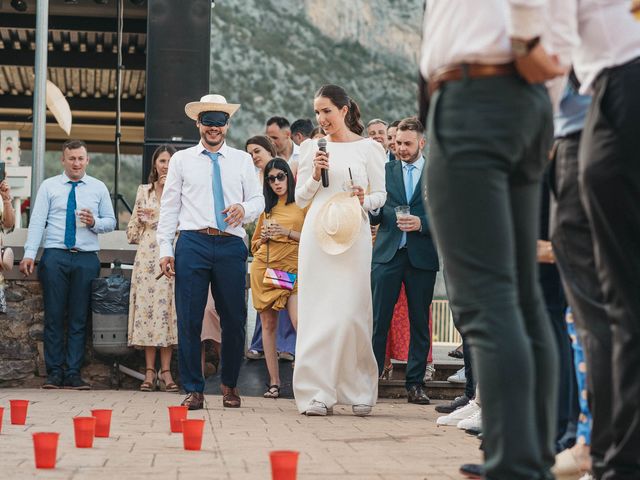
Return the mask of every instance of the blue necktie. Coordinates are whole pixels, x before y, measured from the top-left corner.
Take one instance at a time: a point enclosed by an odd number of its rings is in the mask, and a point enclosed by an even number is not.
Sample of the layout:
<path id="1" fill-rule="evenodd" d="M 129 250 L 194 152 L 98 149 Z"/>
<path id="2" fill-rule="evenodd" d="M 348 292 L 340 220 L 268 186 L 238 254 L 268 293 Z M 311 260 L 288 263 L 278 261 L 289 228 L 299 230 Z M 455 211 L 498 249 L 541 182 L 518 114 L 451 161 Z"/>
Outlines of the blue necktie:
<path id="1" fill-rule="evenodd" d="M 72 185 L 69 194 L 67 203 L 66 218 L 64 242 L 65 246 L 70 249 L 74 247 L 76 243 L 76 217 L 75 212 L 77 204 L 76 199 L 75 189 L 80 182 L 69 181 L 68 183 Z"/>
<path id="2" fill-rule="evenodd" d="M 403 167 L 407 169 L 407 180 L 405 183 L 405 192 L 408 206 L 410 203 L 414 192 L 413 173 L 414 168 L 415 170 L 415 165 L 411 164 L 408 164 Z M 407 240 L 407 236 L 406 232 L 403 232 L 399 246 L 399 248 L 403 248 L 406 244 Z"/>
<path id="3" fill-rule="evenodd" d="M 205 152 L 212 159 L 212 166 L 213 178 L 212 182 L 215 213 L 216 220 L 218 229 L 222 231 L 226 229 L 227 225 L 224 220 L 226 215 L 221 212 L 226 208 L 225 206 L 221 176 L 219 161 L 218 162 L 219 153 Z"/>

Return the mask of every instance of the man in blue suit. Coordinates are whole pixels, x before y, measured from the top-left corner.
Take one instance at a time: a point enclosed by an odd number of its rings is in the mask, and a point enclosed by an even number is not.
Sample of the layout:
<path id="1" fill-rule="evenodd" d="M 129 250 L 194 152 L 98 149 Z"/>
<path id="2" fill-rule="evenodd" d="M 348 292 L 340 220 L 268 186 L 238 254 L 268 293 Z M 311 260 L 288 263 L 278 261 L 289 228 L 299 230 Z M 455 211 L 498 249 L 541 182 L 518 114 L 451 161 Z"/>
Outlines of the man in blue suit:
<path id="1" fill-rule="evenodd" d="M 396 161 L 385 164 L 387 199 L 385 205 L 377 211 L 370 213 L 371 224 L 379 226 L 373 251 L 372 288 L 374 315 L 373 346 L 380 374 L 383 370 L 387 339 L 394 308 L 404 282 L 408 303 L 410 326 L 410 341 L 405 384 L 408 392 L 408 403 L 429 404 L 429 399 L 422 386 L 431 339 L 428 326 L 429 310 L 439 264 L 437 253 L 431 238 L 428 221 L 421 194 L 422 182 L 422 171 L 426 163 L 422 153 L 425 143 L 423 126 L 416 118 L 406 118 L 398 126 L 396 136 Z M 409 214 L 397 215 L 395 207 L 408 206 Z"/>

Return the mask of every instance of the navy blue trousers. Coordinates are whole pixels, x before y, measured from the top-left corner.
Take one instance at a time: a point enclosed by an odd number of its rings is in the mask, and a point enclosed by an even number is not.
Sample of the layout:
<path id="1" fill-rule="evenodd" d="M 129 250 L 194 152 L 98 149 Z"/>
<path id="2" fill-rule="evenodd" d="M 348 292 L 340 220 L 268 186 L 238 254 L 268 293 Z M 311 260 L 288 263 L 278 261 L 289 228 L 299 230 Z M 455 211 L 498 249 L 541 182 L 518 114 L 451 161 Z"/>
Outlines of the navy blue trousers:
<path id="1" fill-rule="evenodd" d="M 44 354 L 47 374 L 61 376 L 65 375 L 65 362 L 67 376 L 80 374 L 80 370 L 84 357 L 87 324 L 89 313 L 92 280 L 100 275 L 100 263 L 96 252 L 73 252 L 61 249 L 45 249 L 38 265 L 38 276 L 42 285 L 44 306 Z M 66 312 L 68 320 L 66 343 L 66 352 L 65 348 L 64 321 Z"/>
<path id="2" fill-rule="evenodd" d="M 191 231 L 182 231 L 177 242 L 175 252 L 175 291 L 178 331 L 178 354 L 180 375 L 185 392 L 204 392 L 204 380 L 201 364 L 201 331 L 209 284 L 220 319 L 222 339 L 221 352 L 221 384 L 235 388 L 244 352 L 247 310 L 245 298 L 247 249 L 242 239 L 235 236 L 211 236 Z"/>

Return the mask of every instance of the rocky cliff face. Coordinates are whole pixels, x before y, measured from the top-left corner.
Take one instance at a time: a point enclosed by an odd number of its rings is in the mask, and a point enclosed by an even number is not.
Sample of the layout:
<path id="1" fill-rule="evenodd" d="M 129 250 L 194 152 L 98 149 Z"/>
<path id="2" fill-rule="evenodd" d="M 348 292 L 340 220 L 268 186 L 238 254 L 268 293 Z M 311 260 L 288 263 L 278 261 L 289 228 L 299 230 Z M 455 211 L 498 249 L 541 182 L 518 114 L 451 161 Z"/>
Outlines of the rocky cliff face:
<path id="1" fill-rule="evenodd" d="M 313 118 L 312 102 L 314 93 L 321 84 L 334 83 L 343 86 L 360 105 L 364 121 L 377 116 L 391 121 L 415 114 L 417 110 L 416 98 L 417 56 L 422 13 L 421 0 L 219 0 L 212 12 L 211 70 L 211 91 L 225 95 L 229 101 L 242 103 L 242 108 L 236 115 L 229 133 L 230 142 L 241 148 L 248 137 L 264 131 L 265 120 L 272 115 L 283 115 L 291 121 L 301 117 Z"/>
<path id="2" fill-rule="evenodd" d="M 417 63 L 419 49 L 422 13 L 422 0 L 316 0 L 305 0 L 305 13 L 308 20 L 325 35 L 335 41 L 355 41 L 369 50 L 380 52 L 403 61 Z"/>

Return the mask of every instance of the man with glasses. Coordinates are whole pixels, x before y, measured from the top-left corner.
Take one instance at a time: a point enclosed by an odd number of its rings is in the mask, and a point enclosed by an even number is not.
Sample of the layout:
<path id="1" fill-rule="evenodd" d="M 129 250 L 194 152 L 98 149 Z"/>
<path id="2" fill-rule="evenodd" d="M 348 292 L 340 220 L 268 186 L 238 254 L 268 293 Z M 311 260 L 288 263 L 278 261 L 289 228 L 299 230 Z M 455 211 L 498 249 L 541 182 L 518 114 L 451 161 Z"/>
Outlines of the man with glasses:
<path id="1" fill-rule="evenodd" d="M 193 410 L 204 408 L 204 381 L 201 363 L 201 347 L 200 338 L 209 285 L 220 319 L 222 331 L 222 355 L 224 359 L 221 372 L 223 407 L 240 408 L 241 401 L 237 387 L 237 380 L 244 351 L 246 310 L 245 294 L 247 249 L 243 240 L 247 234 L 241 225 L 255 220 L 264 208 L 264 200 L 251 158 L 246 152 L 229 147 L 225 141 L 230 118 L 239 108 L 240 104 L 228 104 L 223 95 L 204 95 L 199 102 L 190 102 L 185 107 L 186 116 L 196 121 L 201 139 L 199 145 L 177 152 L 172 158 L 162 198 L 157 236 L 160 252 L 160 268 L 165 275 L 177 277 L 175 290 L 178 327 L 180 376 L 187 395 L 182 404 Z M 181 231 L 174 251 L 173 244 L 176 232 Z"/>

